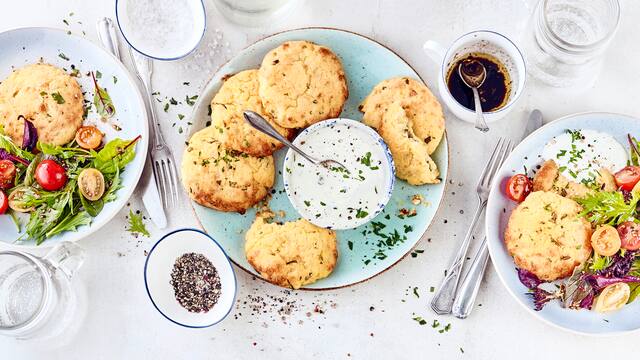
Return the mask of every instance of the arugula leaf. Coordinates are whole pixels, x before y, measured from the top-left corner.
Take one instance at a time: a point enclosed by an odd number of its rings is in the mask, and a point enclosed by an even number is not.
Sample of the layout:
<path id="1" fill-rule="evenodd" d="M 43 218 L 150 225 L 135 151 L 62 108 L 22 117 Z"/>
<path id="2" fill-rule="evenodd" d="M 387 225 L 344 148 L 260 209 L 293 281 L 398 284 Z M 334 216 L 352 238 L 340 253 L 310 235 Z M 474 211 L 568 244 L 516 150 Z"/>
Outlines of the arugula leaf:
<path id="1" fill-rule="evenodd" d="M 42 153 L 38 153 L 26 169 L 23 184 L 26 186 L 30 186 L 33 184 L 34 180 L 34 176 L 37 165 L 42 161 L 43 155 Z"/>
<path id="2" fill-rule="evenodd" d="M 87 211 L 81 211 L 75 214 L 70 214 L 57 223 L 57 225 L 47 232 L 45 236 L 48 238 L 58 234 L 65 231 L 76 231 L 78 227 L 84 225 L 88 225 L 92 222 L 92 218 Z"/>
<path id="3" fill-rule="evenodd" d="M 54 156 L 64 159 L 70 159 L 78 157 L 82 157 L 86 158 L 90 157 L 90 152 L 86 150 L 80 148 L 74 147 L 65 147 L 59 146 L 38 142 L 36 146 L 38 150 L 45 155 Z"/>
<path id="4" fill-rule="evenodd" d="M 632 192 L 632 197 L 628 204 L 625 202 L 624 195 L 620 192 L 613 192 L 599 191 L 580 199 L 575 200 L 583 207 L 583 211 L 579 215 L 584 217 L 590 222 L 596 225 L 606 224 L 615 226 L 627 220 L 636 214 L 636 207 L 640 199 L 640 195 L 636 192 Z"/>
<path id="5" fill-rule="evenodd" d="M 94 201 L 91 201 L 85 198 L 81 193 L 79 187 L 78 190 L 78 196 L 82 205 L 83 209 L 90 215 L 95 218 L 102 210 L 104 206 L 104 201 L 102 198 Z"/>
<path id="6" fill-rule="evenodd" d="M 126 230 L 134 234 L 138 233 L 147 237 L 150 237 L 150 234 L 146 228 L 145 224 L 143 223 L 142 214 L 134 214 L 132 210 L 130 210 L 129 215 L 129 226 Z"/>

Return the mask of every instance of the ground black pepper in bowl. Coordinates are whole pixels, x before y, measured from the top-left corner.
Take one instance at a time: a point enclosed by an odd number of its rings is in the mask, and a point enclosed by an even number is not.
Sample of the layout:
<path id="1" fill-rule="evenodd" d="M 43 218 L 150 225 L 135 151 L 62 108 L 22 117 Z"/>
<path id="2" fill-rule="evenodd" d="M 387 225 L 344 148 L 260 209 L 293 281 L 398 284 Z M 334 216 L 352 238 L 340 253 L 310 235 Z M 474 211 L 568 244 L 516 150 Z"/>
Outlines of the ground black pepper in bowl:
<path id="1" fill-rule="evenodd" d="M 190 312 L 207 312 L 216 305 L 221 294 L 221 283 L 219 275 L 216 269 L 213 265 L 204 255 L 195 253 L 186 253 L 176 259 L 171 275 L 171 279 L 170 283 L 173 287 L 176 299 L 180 305 Z"/>

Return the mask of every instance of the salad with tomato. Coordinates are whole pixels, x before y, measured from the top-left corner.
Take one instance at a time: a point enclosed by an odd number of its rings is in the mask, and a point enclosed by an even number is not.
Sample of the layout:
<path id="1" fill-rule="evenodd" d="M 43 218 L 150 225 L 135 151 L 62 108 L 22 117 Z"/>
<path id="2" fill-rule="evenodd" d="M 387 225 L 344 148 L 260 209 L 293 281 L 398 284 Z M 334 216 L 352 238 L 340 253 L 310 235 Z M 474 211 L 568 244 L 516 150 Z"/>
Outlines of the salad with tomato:
<path id="1" fill-rule="evenodd" d="M 518 269 L 518 278 L 528 288 L 536 310 L 540 310 L 552 300 L 560 300 L 565 308 L 576 309 L 590 309 L 600 312 L 608 312 L 617 310 L 634 301 L 640 294 L 640 152 L 638 148 L 640 144 L 635 138 L 628 136 L 630 155 L 627 165 L 611 175 L 614 186 L 606 187 L 593 181 L 583 181 L 579 184 L 588 188 L 587 194 L 573 199 L 583 208 L 579 215 L 584 218 L 593 226 L 590 240 L 592 251 L 591 257 L 583 264 L 575 268 L 572 275 L 561 282 L 546 285 L 534 274 L 524 269 Z M 518 203 L 522 203 L 534 189 L 533 180 L 526 174 L 515 174 L 505 183 L 504 192 L 509 199 Z M 574 145 L 573 150 L 575 157 L 581 154 Z M 555 152 L 564 155 L 563 150 Z"/>
<path id="2" fill-rule="evenodd" d="M 103 141 L 104 134 L 95 126 L 83 126 L 78 129 L 74 140 L 63 146 L 55 146 L 39 142 L 36 129 L 30 121 L 25 120 L 24 136 L 22 145 L 18 147 L 0 127 L 0 214 L 11 216 L 18 229 L 23 234 L 15 241 L 34 240 L 38 246 L 49 238 L 66 231 L 74 231 L 80 226 L 89 224 L 102 211 L 104 204 L 116 199 L 116 194 L 120 186 L 120 174 L 128 163 L 135 158 L 135 145 L 141 136 L 131 140 L 125 140 L 117 138 L 105 143 Z"/>

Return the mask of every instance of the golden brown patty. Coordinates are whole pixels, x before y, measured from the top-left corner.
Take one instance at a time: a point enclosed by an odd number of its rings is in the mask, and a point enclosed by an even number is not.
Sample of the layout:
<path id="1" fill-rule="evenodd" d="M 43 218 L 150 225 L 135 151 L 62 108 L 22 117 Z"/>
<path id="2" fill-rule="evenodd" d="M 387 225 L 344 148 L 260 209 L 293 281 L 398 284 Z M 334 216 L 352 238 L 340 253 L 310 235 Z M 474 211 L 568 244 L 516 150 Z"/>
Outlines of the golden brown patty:
<path id="1" fill-rule="evenodd" d="M 537 191 L 532 193 L 511 213 L 505 233 L 505 244 L 517 267 L 530 271 L 543 281 L 551 281 L 566 277 L 572 274 L 576 266 L 582 265 L 591 255 L 591 249 L 590 239 L 592 231 L 590 223 L 578 215 L 582 209 L 580 205 L 574 201 L 552 192 Z"/>
<path id="2" fill-rule="evenodd" d="M 445 131 L 445 123 L 442 108 L 437 99 L 425 85 L 414 79 L 407 77 L 397 77 L 382 81 L 374 88 L 360 106 L 360 110 L 364 113 L 363 118 L 364 123 L 376 129 L 380 127 L 384 115 L 393 103 L 397 102 L 404 108 L 412 122 L 412 128 L 416 136 L 428 145 L 428 153 L 432 154 L 440 143 Z"/>
<path id="3" fill-rule="evenodd" d="M 393 103 L 385 113 L 382 121 L 378 129 L 381 136 L 387 144 L 393 156 L 397 176 L 402 179 L 413 185 L 434 184 L 440 182 L 439 175 L 439 171 L 435 163 L 428 154 L 428 145 L 414 135 L 412 120 L 408 117 L 406 111 L 401 107 L 399 103 Z"/>
<path id="4" fill-rule="evenodd" d="M 267 223 L 263 217 L 258 216 L 246 234 L 245 252 L 248 262 L 267 280 L 277 285 L 296 289 L 326 277 L 332 272 L 336 264 L 338 255 L 336 235 L 334 231 L 318 227 L 303 219 L 282 224 Z"/>
<path id="5" fill-rule="evenodd" d="M 551 191 L 563 196 L 573 199 L 583 198 L 594 192 L 593 190 L 583 184 L 572 181 L 560 173 L 559 169 L 554 160 L 547 160 L 536 173 L 533 180 L 533 191 Z M 613 175 L 606 169 L 602 168 L 598 172 L 595 182 L 598 188 L 607 191 L 615 191 L 617 188 Z"/>
<path id="6" fill-rule="evenodd" d="M 243 213 L 266 196 L 273 185 L 275 176 L 274 161 L 272 156 L 258 158 L 244 154 L 226 150 L 217 138 L 218 130 L 212 127 L 208 127 L 193 134 L 183 154 L 181 172 L 183 185 L 191 198 L 198 203 L 204 206 L 223 211 Z"/>
<path id="7" fill-rule="evenodd" d="M 74 137 L 83 120 L 83 99 L 82 91 L 76 80 L 61 69 L 48 64 L 33 64 L 14 70 L 0 85 L 0 123 L 15 143 L 21 145 L 24 127 L 23 117 L 32 122 L 37 130 L 39 141 L 56 145 L 62 145 L 71 141 Z"/>
<path id="8" fill-rule="evenodd" d="M 259 93 L 265 109 L 273 118 L 276 123 L 286 128 L 302 128 L 322 120 L 338 117 L 348 96 L 348 92 L 344 70 L 338 57 L 328 48 L 306 41 L 289 41 L 270 51 L 264 58 L 259 71 Z"/>
<path id="9" fill-rule="evenodd" d="M 292 137 L 293 130 L 283 128 L 273 122 L 264 110 L 261 100 L 258 94 L 258 70 L 253 69 L 240 72 L 227 79 L 211 102 L 212 115 L 212 125 L 221 131 L 221 141 L 226 148 L 259 157 L 271 155 L 275 151 L 283 146 L 280 142 L 265 134 L 253 128 L 243 117 L 243 111 L 248 110 L 257 112 L 273 125 L 277 131 L 286 137 Z"/>

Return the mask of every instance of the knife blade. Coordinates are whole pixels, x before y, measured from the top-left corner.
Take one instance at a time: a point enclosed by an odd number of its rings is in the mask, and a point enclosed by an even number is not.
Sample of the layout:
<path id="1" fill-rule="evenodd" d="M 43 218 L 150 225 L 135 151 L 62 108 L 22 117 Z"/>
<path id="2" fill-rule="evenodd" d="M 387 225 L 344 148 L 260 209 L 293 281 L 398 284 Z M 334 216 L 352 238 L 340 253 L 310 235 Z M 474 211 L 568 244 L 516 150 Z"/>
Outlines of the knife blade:
<path id="1" fill-rule="evenodd" d="M 137 187 L 142 190 L 142 201 L 149 216 L 156 226 L 161 229 L 167 227 L 167 220 L 157 186 L 150 156 L 147 150 L 147 157 L 140 180 Z M 117 58 L 122 63 L 118 46 L 118 37 L 113 22 L 110 18 L 106 17 L 97 21 L 97 29 L 99 38 L 105 48 Z M 145 102 L 147 108 L 150 105 Z M 149 132 L 154 131 L 150 127 Z M 150 140 L 149 146 L 152 145 Z"/>
<path id="2" fill-rule="evenodd" d="M 479 249 L 478 249 L 466 274 L 458 289 L 452 308 L 452 314 L 458 318 L 464 319 L 471 313 L 489 258 L 489 252 L 486 237 L 483 233 L 483 239 Z M 542 126 L 543 122 L 542 112 L 535 108 L 530 114 L 523 134 L 521 140 L 523 140 L 530 134 L 537 129 Z"/>

